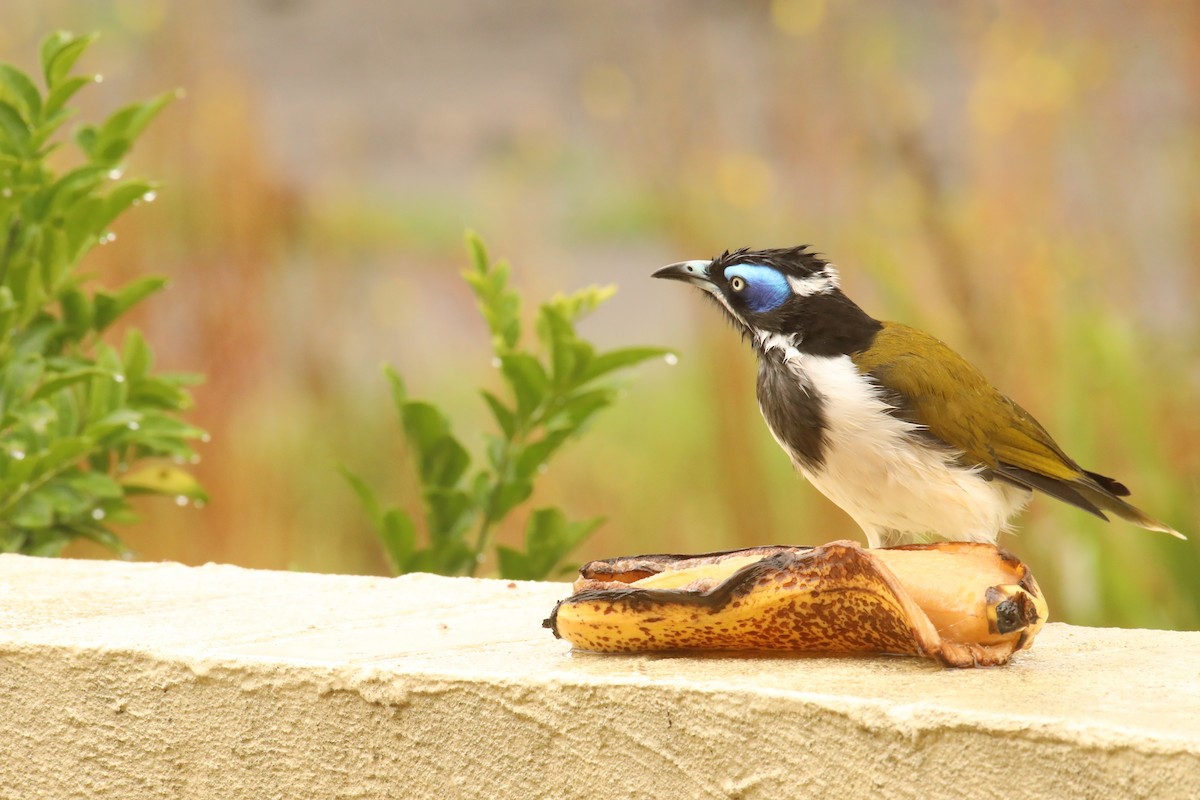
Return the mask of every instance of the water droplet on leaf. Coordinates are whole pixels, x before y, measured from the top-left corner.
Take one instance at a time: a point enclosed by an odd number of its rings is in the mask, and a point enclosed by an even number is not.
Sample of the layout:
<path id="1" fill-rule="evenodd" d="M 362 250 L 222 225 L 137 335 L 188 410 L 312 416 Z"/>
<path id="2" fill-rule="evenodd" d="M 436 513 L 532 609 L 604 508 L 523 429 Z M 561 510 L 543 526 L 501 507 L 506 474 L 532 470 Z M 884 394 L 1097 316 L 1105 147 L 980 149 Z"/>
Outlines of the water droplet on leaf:
<path id="1" fill-rule="evenodd" d="M 123 175 L 123 171 L 119 168 L 113 168 L 107 174 L 109 179 L 114 180 L 119 180 Z"/>
<path id="2" fill-rule="evenodd" d="M 95 508 L 91 513 L 92 518 L 96 520 L 101 520 L 105 518 L 106 512 L 101 508 Z"/>
<path id="3" fill-rule="evenodd" d="M 678 356 L 673 353 L 668 353 L 664 355 L 663 359 L 666 364 L 670 366 L 674 366 L 678 364 Z"/>
<path id="4" fill-rule="evenodd" d="M 184 495 L 179 495 L 175 497 L 175 504 L 181 507 L 185 507 L 188 505 L 189 501 L 188 497 Z"/>
<path id="5" fill-rule="evenodd" d="M 157 193 L 152 190 L 146 192 L 141 199 L 147 203 L 151 203 L 155 201 L 157 197 Z"/>
<path id="6" fill-rule="evenodd" d="M 22 450 L 19 449 L 15 449 L 10 452 L 11 457 L 16 460 L 22 460 L 26 457 L 26 453 Z"/>
<path id="7" fill-rule="evenodd" d="M 135 431 L 140 429 L 140 424 L 135 421 L 131 421 L 126 426 L 130 431 Z"/>

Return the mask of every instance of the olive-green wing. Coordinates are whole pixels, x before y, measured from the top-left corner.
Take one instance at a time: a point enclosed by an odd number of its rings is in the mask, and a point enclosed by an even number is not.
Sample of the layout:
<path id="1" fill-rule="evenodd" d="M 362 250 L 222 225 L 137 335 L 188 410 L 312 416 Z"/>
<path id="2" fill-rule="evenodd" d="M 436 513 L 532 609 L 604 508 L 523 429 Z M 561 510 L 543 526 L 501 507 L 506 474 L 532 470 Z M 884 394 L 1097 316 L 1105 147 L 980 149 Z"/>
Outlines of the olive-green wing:
<path id="1" fill-rule="evenodd" d="M 1071 486 L 1088 474 L 1063 452 L 1043 427 L 1030 414 L 993 387 L 977 368 L 936 338 L 915 329 L 894 323 L 885 323 L 868 351 L 851 356 L 859 370 L 872 376 L 887 393 L 899 417 L 920 425 L 930 436 L 963 454 L 961 460 L 968 465 L 982 465 L 992 474 L 1031 488 L 1036 488 L 1102 517 L 1100 509 Z"/>
<path id="2" fill-rule="evenodd" d="M 1025 410 L 995 389 L 975 367 L 933 336 L 897 323 L 885 323 L 868 350 L 851 356 L 860 371 L 873 377 L 886 393 L 898 416 L 923 427 L 926 434 L 961 453 L 960 461 L 969 466 L 982 466 L 989 475 L 1043 492 L 1105 519 L 1107 510 L 1141 527 L 1186 537 L 1123 500 L 1130 491 L 1116 480 L 1080 468 L 1054 441 L 1047 431 Z"/>

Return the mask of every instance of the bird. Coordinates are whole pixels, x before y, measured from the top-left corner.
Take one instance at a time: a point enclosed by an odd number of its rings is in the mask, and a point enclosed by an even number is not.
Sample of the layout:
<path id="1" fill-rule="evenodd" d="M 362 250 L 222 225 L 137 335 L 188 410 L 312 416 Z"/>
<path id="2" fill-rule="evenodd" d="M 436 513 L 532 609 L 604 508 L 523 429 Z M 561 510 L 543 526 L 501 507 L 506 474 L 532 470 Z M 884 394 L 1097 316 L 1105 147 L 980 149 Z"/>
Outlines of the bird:
<path id="1" fill-rule="evenodd" d="M 1131 492 L 1121 482 L 1078 466 L 1033 416 L 993 386 L 978 369 L 936 337 L 904 324 L 874 319 L 842 292 L 838 268 L 808 245 L 785 248 L 727 251 L 714 259 L 681 261 L 656 270 L 652 277 L 691 283 L 717 304 L 757 353 L 757 404 L 772 435 L 801 475 L 863 528 L 869 548 L 934 539 L 994 543 L 1002 532 L 1012 531 L 1012 518 L 1025 507 L 1036 490 L 1107 520 L 1109 513 L 1147 529 L 1186 537 L 1125 501 Z"/>

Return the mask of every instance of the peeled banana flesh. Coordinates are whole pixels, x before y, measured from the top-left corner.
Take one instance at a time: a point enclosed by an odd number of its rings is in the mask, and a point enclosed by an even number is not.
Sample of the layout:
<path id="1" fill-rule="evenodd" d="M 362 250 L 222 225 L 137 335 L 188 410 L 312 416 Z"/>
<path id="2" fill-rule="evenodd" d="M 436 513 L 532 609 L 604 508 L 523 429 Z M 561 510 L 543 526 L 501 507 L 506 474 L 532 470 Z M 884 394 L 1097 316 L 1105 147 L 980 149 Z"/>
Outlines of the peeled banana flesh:
<path id="1" fill-rule="evenodd" d="M 848 540 L 814 547 L 771 546 L 693 556 L 649 555 L 593 561 L 582 567 L 572 595 L 558 603 L 544 625 L 582 651 L 613 652 L 702 649 L 707 650 L 777 650 L 851 654 L 879 653 L 924 656 L 954 667 L 1001 665 L 1030 644 L 1046 620 L 1048 609 L 1037 583 L 1023 563 L 994 545 L 958 542 L 866 549 Z"/>

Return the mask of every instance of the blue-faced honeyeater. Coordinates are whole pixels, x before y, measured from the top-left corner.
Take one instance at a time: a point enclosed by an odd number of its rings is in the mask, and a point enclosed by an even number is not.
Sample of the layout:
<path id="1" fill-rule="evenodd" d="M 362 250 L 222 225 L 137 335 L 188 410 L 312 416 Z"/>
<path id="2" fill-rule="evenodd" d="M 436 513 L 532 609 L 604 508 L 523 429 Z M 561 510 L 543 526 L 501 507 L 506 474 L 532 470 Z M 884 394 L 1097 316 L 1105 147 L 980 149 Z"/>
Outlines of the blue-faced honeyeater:
<path id="1" fill-rule="evenodd" d="M 752 344 L 758 357 L 757 393 L 760 409 L 771 432 L 800 473 L 861 526 L 872 547 L 930 536 L 950 540 L 994 542 L 1036 489 L 1107 520 L 1106 511 L 1148 529 L 1183 536 L 1124 501 L 1130 490 L 1115 480 L 1079 467 L 1030 414 L 991 385 L 978 369 L 935 337 L 906 325 L 873 319 L 841 291 L 837 268 L 805 246 L 791 248 L 726 252 L 716 259 L 679 262 L 655 271 L 654 277 L 685 281 L 701 289 L 724 310 L 734 325 Z"/>

